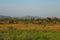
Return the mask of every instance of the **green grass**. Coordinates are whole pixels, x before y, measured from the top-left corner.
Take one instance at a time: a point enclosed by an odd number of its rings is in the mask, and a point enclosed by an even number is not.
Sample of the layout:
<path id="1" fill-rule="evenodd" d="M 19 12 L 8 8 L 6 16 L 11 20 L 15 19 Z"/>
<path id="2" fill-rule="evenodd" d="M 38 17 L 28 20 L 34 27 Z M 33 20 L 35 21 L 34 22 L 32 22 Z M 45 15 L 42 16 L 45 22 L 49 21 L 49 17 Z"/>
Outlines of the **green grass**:
<path id="1" fill-rule="evenodd" d="M 47 31 L 42 31 L 30 30 L 15 30 L 17 29 L 12 30 L 11 28 L 7 30 L 0 30 L 0 40 L 60 40 L 60 32 Z"/>

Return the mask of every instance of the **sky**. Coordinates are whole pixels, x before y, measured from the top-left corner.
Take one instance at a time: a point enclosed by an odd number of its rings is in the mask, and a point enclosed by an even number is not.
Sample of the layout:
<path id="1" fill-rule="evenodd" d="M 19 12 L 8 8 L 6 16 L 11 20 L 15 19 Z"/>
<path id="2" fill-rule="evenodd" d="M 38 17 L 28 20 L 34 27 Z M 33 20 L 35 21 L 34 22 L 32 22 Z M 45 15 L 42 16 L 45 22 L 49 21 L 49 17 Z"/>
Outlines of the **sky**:
<path id="1" fill-rule="evenodd" d="M 60 0 L 0 0 L 0 15 L 6 15 L 14 17 L 29 16 L 34 16 L 47 17 L 60 17 Z"/>

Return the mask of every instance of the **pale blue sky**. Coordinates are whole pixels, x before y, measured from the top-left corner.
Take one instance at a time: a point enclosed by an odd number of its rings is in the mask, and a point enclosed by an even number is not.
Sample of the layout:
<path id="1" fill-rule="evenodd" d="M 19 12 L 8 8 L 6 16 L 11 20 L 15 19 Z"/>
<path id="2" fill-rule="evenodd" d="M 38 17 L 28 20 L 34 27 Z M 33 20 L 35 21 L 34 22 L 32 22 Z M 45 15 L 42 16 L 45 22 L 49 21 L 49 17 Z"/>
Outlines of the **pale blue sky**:
<path id="1" fill-rule="evenodd" d="M 0 0 L 0 15 L 4 15 L 13 16 L 27 16 L 25 15 L 35 16 L 48 17 L 53 17 L 51 16 L 55 17 L 53 16 L 58 17 L 60 17 L 60 0 Z"/>

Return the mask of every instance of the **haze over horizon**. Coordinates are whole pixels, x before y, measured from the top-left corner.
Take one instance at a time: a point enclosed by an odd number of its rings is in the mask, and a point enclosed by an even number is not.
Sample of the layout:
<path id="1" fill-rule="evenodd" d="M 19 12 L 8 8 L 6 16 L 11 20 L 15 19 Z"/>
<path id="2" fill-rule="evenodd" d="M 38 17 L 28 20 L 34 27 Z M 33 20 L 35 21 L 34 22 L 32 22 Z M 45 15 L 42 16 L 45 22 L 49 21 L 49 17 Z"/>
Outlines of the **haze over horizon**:
<path id="1" fill-rule="evenodd" d="M 35 16 L 48 17 L 60 17 L 60 0 L 0 0 L 0 15 L 4 15 L 16 17 L 27 16 Z"/>

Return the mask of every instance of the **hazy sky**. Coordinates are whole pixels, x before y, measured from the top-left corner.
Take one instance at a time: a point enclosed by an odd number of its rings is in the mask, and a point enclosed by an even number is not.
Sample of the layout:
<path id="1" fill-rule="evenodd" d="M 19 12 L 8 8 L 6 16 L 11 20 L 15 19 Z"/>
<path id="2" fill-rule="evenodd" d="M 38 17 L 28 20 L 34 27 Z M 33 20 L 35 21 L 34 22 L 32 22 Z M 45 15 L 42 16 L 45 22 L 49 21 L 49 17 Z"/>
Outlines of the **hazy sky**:
<path id="1" fill-rule="evenodd" d="M 55 17 L 53 16 L 60 17 L 60 0 L 0 0 L 0 15 L 4 15 L 13 16 L 24 16 L 29 15 L 27 16 L 31 15 L 29 16 L 35 16 L 48 17 L 52 16 Z"/>

